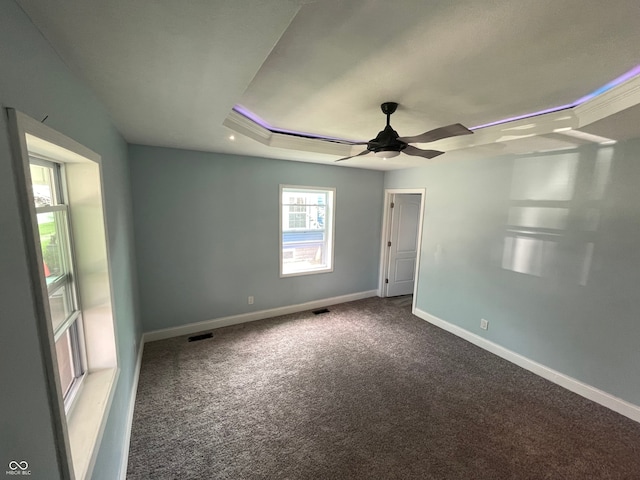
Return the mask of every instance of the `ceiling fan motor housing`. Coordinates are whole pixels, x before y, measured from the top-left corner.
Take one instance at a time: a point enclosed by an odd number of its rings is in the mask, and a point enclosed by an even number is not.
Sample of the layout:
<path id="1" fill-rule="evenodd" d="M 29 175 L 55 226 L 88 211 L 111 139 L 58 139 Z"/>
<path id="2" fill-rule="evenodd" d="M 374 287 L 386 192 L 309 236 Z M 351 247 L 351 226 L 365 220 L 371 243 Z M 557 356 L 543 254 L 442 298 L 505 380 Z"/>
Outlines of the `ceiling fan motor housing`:
<path id="1" fill-rule="evenodd" d="M 376 153 L 384 151 L 394 151 L 399 152 L 407 147 L 407 143 L 398 140 L 399 134 L 388 124 L 383 131 L 379 132 L 376 138 L 369 141 L 367 145 L 368 150 Z"/>

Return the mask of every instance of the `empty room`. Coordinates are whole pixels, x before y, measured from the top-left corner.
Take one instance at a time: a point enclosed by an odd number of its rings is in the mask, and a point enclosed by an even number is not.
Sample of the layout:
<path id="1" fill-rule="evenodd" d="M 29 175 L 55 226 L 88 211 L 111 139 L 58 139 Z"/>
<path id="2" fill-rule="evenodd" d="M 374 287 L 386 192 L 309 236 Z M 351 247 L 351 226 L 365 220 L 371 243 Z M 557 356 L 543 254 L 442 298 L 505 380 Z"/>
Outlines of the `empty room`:
<path id="1" fill-rule="evenodd" d="M 429 479 L 438 480 L 639 479 L 640 475 L 640 123 L 640 6 L 636 0 L 559 2 L 372 0 L 1 0 L 0 5 L 0 339 L 0 460 L 6 476 L 49 480 L 246 479 Z"/>

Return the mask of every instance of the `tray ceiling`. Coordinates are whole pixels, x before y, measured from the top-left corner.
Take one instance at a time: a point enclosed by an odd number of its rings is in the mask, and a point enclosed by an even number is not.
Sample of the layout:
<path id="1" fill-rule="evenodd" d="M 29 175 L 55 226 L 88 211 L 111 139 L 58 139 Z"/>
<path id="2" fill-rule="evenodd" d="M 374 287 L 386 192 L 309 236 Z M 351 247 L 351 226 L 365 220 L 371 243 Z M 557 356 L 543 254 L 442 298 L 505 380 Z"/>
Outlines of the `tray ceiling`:
<path id="1" fill-rule="evenodd" d="M 612 4 L 594 0 L 515 2 L 511 0 L 476 1 L 369 0 L 298 2 L 290 0 L 198 0 L 191 1 L 127 0 L 17 0 L 68 65 L 88 84 L 108 109 L 118 129 L 129 142 L 134 143 L 333 164 L 339 155 L 265 145 L 223 126 L 235 105 L 242 105 L 275 127 L 349 139 L 369 140 L 385 125 L 379 103 L 392 100 L 401 104 L 391 123 L 401 135 L 411 135 L 458 121 L 470 127 L 573 102 L 640 64 L 637 46 L 640 42 L 640 4 L 635 0 L 622 0 Z M 383 165 L 377 158 L 362 157 L 348 166 L 382 169 L 404 168 L 421 164 L 424 159 L 401 156 Z M 475 141 L 454 148 L 478 148 L 474 155 L 486 155 L 511 148 Z M 536 135 L 542 149 L 549 139 Z M 640 126 L 637 132 L 624 131 L 626 137 L 640 135 Z M 617 130 L 607 123 L 607 133 Z M 572 128 L 584 127 L 578 121 Z"/>

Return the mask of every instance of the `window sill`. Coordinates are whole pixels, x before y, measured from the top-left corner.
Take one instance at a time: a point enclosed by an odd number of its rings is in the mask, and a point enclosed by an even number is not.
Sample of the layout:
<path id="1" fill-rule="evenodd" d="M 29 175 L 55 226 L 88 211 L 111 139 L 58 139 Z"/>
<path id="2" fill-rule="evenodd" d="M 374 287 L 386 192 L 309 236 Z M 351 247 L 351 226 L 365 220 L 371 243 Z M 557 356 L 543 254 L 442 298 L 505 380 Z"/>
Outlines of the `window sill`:
<path id="1" fill-rule="evenodd" d="M 112 400 L 119 371 L 115 367 L 91 372 L 86 375 L 81 389 L 67 418 L 68 434 L 75 476 L 76 480 L 82 480 L 90 478 L 104 430 L 109 410 Z"/>
<path id="2" fill-rule="evenodd" d="M 298 276 L 318 274 L 325 273 L 329 273 L 333 272 L 333 267 L 320 267 L 320 268 L 301 271 L 283 272 L 280 273 L 280 278 L 293 277 Z"/>

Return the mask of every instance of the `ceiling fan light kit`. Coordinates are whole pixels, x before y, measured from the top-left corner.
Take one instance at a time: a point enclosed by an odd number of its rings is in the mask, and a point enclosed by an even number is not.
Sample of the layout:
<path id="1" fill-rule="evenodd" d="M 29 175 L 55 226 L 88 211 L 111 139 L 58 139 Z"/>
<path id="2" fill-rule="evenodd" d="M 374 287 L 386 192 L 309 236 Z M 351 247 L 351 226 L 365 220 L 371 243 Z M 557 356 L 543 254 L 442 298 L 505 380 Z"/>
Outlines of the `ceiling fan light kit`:
<path id="1" fill-rule="evenodd" d="M 436 141 L 442 139 L 461 135 L 472 134 L 473 132 L 459 123 L 431 130 L 419 135 L 411 137 L 402 137 L 390 126 L 390 117 L 396 110 L 399 105 L 395 102 L 386 102 L 381 104 L 381 110 L 386 116 L 386 126 L 376 137 L 365 143 L 355 143 L 352 145 L 366 145 L 367 149 L 355 155 L 335 160 L 338 162 L 365 155 L 372 153 L 377 157 L 386 159 L 398 156 L 401 152 L 413 156 L 419 156 L 430 159 L 445 153 L 437 150 L 423 150 L 408 144 L 413 143 L 426 143 Z"/>
<path id="2" fill-rule="evenodd" d="M 387 150 L 382 150 L 374 153 L 375 157 L 386 159 L 395 157 L 399 155 L 401 151 Z"/>

